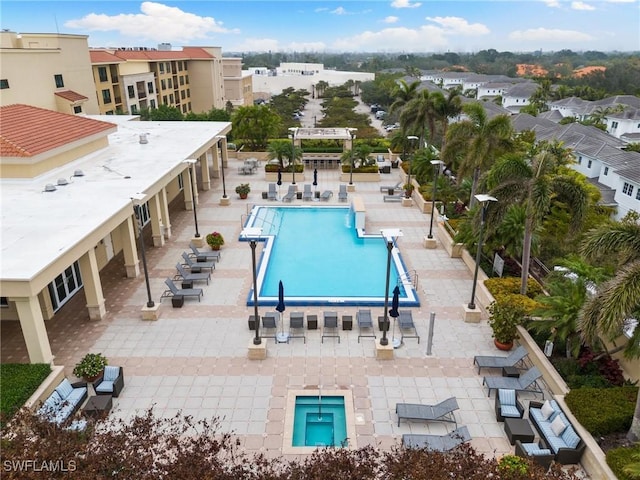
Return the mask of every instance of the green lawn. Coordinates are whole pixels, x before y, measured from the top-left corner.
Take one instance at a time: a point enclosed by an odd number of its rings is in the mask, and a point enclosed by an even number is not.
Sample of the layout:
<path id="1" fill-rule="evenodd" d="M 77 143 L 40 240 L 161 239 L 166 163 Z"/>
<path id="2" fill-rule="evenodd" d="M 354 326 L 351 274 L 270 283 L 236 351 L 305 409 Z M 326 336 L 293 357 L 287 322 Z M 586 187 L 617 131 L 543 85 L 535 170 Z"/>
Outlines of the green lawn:
<path id="1" fill-rule="evenodd" d="M 26 401 L 34 392 L 51 372 L 51 368 L 49 364 L 0 364 L 0 415 L 3 420 L 11 417 Z"/>

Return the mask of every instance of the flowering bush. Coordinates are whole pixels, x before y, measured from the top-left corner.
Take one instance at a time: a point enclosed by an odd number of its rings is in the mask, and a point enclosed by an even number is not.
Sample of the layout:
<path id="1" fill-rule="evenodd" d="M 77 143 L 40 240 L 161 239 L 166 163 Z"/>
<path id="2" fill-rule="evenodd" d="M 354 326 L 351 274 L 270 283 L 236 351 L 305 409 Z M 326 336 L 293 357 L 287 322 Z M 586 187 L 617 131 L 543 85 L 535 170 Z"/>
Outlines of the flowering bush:
<path id="1" fill-rule="evenodd" d="M 214 232 L 212 233 L 211 233 L 206 236 L 206 243 L 212 247 L 219 247 L 225 244 L 224 239 L 220 232 Z"/>

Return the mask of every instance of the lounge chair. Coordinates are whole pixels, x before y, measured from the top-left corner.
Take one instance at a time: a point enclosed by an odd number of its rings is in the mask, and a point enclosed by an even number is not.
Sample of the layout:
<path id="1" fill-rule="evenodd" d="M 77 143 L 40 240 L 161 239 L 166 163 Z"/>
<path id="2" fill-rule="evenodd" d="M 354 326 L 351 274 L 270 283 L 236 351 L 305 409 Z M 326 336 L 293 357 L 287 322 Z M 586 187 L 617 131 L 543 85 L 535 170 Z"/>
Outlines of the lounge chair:
<path id="1" fill-rule="evenodd" d="M 481 368 L 492 368 L 513 367 L 527 357 L 528 353 L 524 346 L 521 345 L 507 356 L 474 356 L 474 364 L 478 364 L 478 373 L 480 373 Z"/>
<path id="2" fill-rule="evenodd" d="M 359 342 L 361 337 L 369 337 L 376 338 L 373 327 L 373 322 L 371 313 L 371 309 L 361 309 L 356 312 L 356 319 L 359 330 L 358 341 Z M 370 334 L 363 334 L 361 329 L 371 329 Z"/>
<path id="3" fill-rule="evenodd" d="M 333 311 L 325 311 L 323 314 L 323 328 L 321 340 L 321 343 L 323 343 L 324 338 L 327 337 L 337 338 L 340 344 L 340 337 L 338 333 L 338 316 L 337 312 Z"/>
<path id="4" fill-rule="evenodd" d="M 215 261 L 194 261 L 194 259 L 189 256 L 187 252 L 183 252 L 181 257 L 185 260 L 184 266 L 188 267 L 191 273 L 198 273 L 204 270 L 208 270 L 212 272 L 213 269 L 215 269 Z"/>
<path id="5" fill-rule="evenodd" d="M 399 313 L 398 321 L 401 332 L 401 343 L 404 338 L 417 338 L 419 344 L 420 342 L 420 337 L 417 333 L 417 330 L 413 321 L 412 314 L 411 310 L 401 310 L 397 313 Z M 408 330 L 413 330 L 413 335 L 407 335 L 403 332 Z"/>
<path id="6" fill-rule="evenodd" d="M 324 201 L 328 201 L 333 194 L 333 192 L 329 190 L 324 190 L 320 196 L 320 199 Z"/>
<path id="7" fill-rule="evenodd" d="M 161 299 L 163 298 L 176 296 L 191 297 L 198 297 L 198 301 L 203 296 L 203 292 L 202 288 L 180 289 L 176 286 L 174 282 L 170 277 L 165 280 L 165 284 L 170 288 L 161 294 Z"/>
<path id="8" fill-rule="evenodd" d="M 394 193 L 392 194 L 395 194 L 395 190 L 400 189 L 401 185 L 402 185 L 402 181 L 399 181 L 396 185 L 392 186 L 380 186 L 380 192 L 383 193 L 388 193 L 389 191 L 393 191 Z"/>
<path id="9" fill-rule="evenodd" d="M 346 184 L 341 184 L 339 187 L 338 197 L 339 201 L 344 201 L 346 202 L 348 198 L 348 192 L 347 194 Z"/>
<path id="10" fill-rule="evenodd" d="M 303 338 L 304 343 L 306 343 L 306 336 L 302 333 L 295 336 L 293 331 L 304 332 L 304 312 L 291 312 L 290 317 L 289 334 L 288 338 Z"/>
<path id="11" fill-rule="evenodd" d="M 274 183 L 269 183 L 268 187 L 267 198 L 270 200 L 277 200 L 277 193 L 276 184 Z"/>
<path id="12" fill-rule="evenodd" d="M 177 273 L 174 278 L 174 280 L 180 280 L 188 282 L 202 281 L 206 281 L 207 285 L 211 276 L 210 272 L 192 273 L 188 271 L 179 263 L 176 264 Z"/>
<path id="13" fill-rule="evenodd" d="M 282 201 L 285 202 L 291 202 L 296 196 L 297 191 L 295 185 L 289 185 L 288 191 L 286 195 L 283 196 Z"/>
<path id="14" fill-rule="evenodd" d="M 489 377 L 485 376 L 483 380 L 483 385 L 486 385 L 488 389 L 488 396 L 490 396 L 492 390 L 503 389 L 512 389 L 518 391 L 523 391 L 537 393 L 543 393 L 541 389 L 537 387 L 537 381 L 542 375 L 537 367 L 533 366 L 518 378 L 508 377 Z"/>
<path id="15" fill-rule="evenodd" d="M 400 426 L 401 419 L 410 420 L 438 421 L 451 422 L 457 424 L 453 411 L 460 409 L 454 396 L 447 399 L 435 405 L 400 403 L 396 404 L 396 413 L 398 417 L 398 426 Z"/>
<path id="16" fill-rule="evenodd" d="M 313 193 L 311 189 L 311 185 L 309 184 L 305 184 L 304 187 L 302 199 L 304 200 L 308 200 L 309 201 L 313 199 Z"/>
<path id="17" fill-rule="evenodd" d="M 392 202 L 394 201 L 401 202 L 404 197 L 404 195 L 402 194 L 395 194 L 393 195 L 383 195 L 383 201 L 385 202 L 389 201 Z"/>
<path id="18" fill-rule="evenodd" d="M 219 261 L 221 257 L 221 254 L 219 250 L 209 250 L 207 251 L 203 250 L 199 250 L 191 241 L 189 245 L 192 252 L 191 256 L 195 258 L 199 262 L 215 261 Z"/>
<path id="19" fill-rule="evenodd" d="M 124 387 L 124 381 L 123 368 L 120 366 L 112 366 L 106 365 L 98 378 L 93 383 L 94 390 L 97 395 L 110 395 L 117 398 Z"/>
<path id="20" fill-rule="evenodd" d="M 422 448 L 433 451 L 444 452 L 450 451 L 463 443 L 470 441 L 471 437 L 466 426 L 462 426 L 451 432 L 445 435 L 434 435 L 404 434 L 402 437 L 402 445 L 406 448 Z"/>
<path id="21" fill-rule="evenodd" d="M 278 312 L 267 312 L 262 318 L 262 326 L 264 330 L 269 330 L 268 334 L 262 334 L 262 337 L 269 338 L 274 338 L 277 344 L 277 324 Z"/>

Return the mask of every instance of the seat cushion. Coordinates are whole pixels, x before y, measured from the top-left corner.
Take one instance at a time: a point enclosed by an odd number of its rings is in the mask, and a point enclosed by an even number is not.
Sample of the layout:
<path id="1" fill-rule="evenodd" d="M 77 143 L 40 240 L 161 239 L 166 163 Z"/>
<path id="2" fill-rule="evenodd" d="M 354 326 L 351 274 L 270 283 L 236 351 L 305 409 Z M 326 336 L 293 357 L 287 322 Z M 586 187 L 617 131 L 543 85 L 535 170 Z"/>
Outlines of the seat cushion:
<path id="1" fill-rule="evenodd" d="M 74 406 L 81 402 L 87 391 L 87 387 L 80 387 L 72 389 L 72 391 L 65 400 L 65 401 Z"/>
<path id="2" fill-rule="evenodd" d="M 62 399 L 66 399 L 73 391 L 73 388 L 69 381 L 65 378 L 58 386 L 55 390 L 56 390 Z"/>
<path id="3" fill-rule="evenodd" d="M 119 375 L 120 369 L 120 367 L 116 366 L 106 366 L 105 365 L 104 370 L 103 380 L 112 382 L 116 380 Z"/>
<path id="4" fill-rule="evenodd" d="M 95 388 L 96 392 L 105 393 L 112 393 L 113 391 L 113 386 L 114 382 L 106 380 L 104 380 Z"/>
<path id="5" fill-rule="evenodd" d="M 542 455 L 550 455 L 552 450 L 540 448 L 539 443 L 521 443 L 522 447 L 526 454 L 531 456 Z"/>
<path id="6" fill-rule="evenodd" d="M 572 448 L 576 448 L 581 440 L 580 438 L 571 425 L 568 425 L 565 429 L 561 436 L 562 440 L 564 440 L 567 445 L 567 447 Z"/>
<path id="7" fill-rule="evenodd" d="M 520 412 L 517 408 L 516 406 L 510 405 L 502 405 L 501 408 L 500 412 L 503 417 L 518 418 L 520 418 Z"/>
<path id="8" fill-rule="evenodd" d="M 511 389 L 499 389 L 498 393 L 499 397 L 500 403 L 502 407 L 510 405 L 515 407 L 516 403 L 516 394 L 515 390 Z"/>

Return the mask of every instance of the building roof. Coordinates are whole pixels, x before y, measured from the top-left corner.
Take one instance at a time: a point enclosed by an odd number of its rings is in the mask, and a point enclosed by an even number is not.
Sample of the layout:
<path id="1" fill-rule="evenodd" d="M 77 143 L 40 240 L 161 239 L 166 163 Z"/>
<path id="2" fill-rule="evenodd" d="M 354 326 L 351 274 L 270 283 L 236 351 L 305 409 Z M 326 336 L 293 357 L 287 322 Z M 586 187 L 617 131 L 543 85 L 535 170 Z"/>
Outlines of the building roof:
<path id="1" fill-rule="evenodd" d="M 71 102 L 76 102 L 81 101 L 88 100 L 88 97 L 85 96 L 76 92 L 69 90 L 65 90 L 67 91 L 55 92 L 55 95 L 65 99 Z"/>
<path id="2" fill-rule="evenodd" d="M 216 135 L 225 135 L 231 128 L 230 122 L 140 122 L 136 116 L 98 116 L 87 118 L 72 115 L 56 114 L 68 118 L 66 129 L 82 131 L 85 126 L 94 124 L 110 126 L 109 145 L 32 179 L 0 179 L 0 202 L 2 206 L 2 242 L 0 246 L 0 281 L 30 281 L 58 258 L 72 251 L 84 239 L 101 240 L 95 238 L 114 216 L 126 209 L 132 209 L 131 197 L 140 192 L 145 193 L 167 176 L 175 176 L 185 169 L 184 160 L 193 158 L 214 143 Z M 28 119 L 15 115 L 8 119 L 3 116 L 1 122 L 3 131 L 9 125 L 12 131 L 30 127 Z M 43 191 L 46 184 L 57 184 L 59 179 L 68 179 L 68 184 L 50 192 Z M 146 134 L 149 143 L 139 144 L 140 134 Z M 75 170 L 83 170 L 84 176 L 74 177 Z M 43 131 L 52 128 L 49 123 Z"/>
<path id="3" fill-rule="evenodd" d="M 106 64 L 123 63 L 124 60 L 111 53 L 105 50 L 89 49 L 91 64 Z"/>
<path id="4" fill-rule="evenodd" d="M 511 85 L 508 90 L 503 94 L 503 97 L 507 97 L 530 98 L 533 93 L 538 89 L 539 85 L 534 82 L 527 82 Z"/>
<path id="5" fill-rule="evenodd" d="M 14 104 L 0 107 L 0 157 L 31 157 L 63 146 L 69 143 L 73 142 L 102 133 L 106 134 L 115 131 L 116 126 L 112 123 L 81 116 L 66 114 L 22 104 Z"/>
<path id="6" fill-rule="evenodd" d="M 543 118 L 539 116 L 533 116 L 529 114 L 524 113 L 520 113 L 511 117 L 511 121 L 515 131 L 520 132 L 527 130 L 531 130 L 534 131 L 541 128 L 544 129 L 554 128 L 557 124 L 550 120 Z"/>

